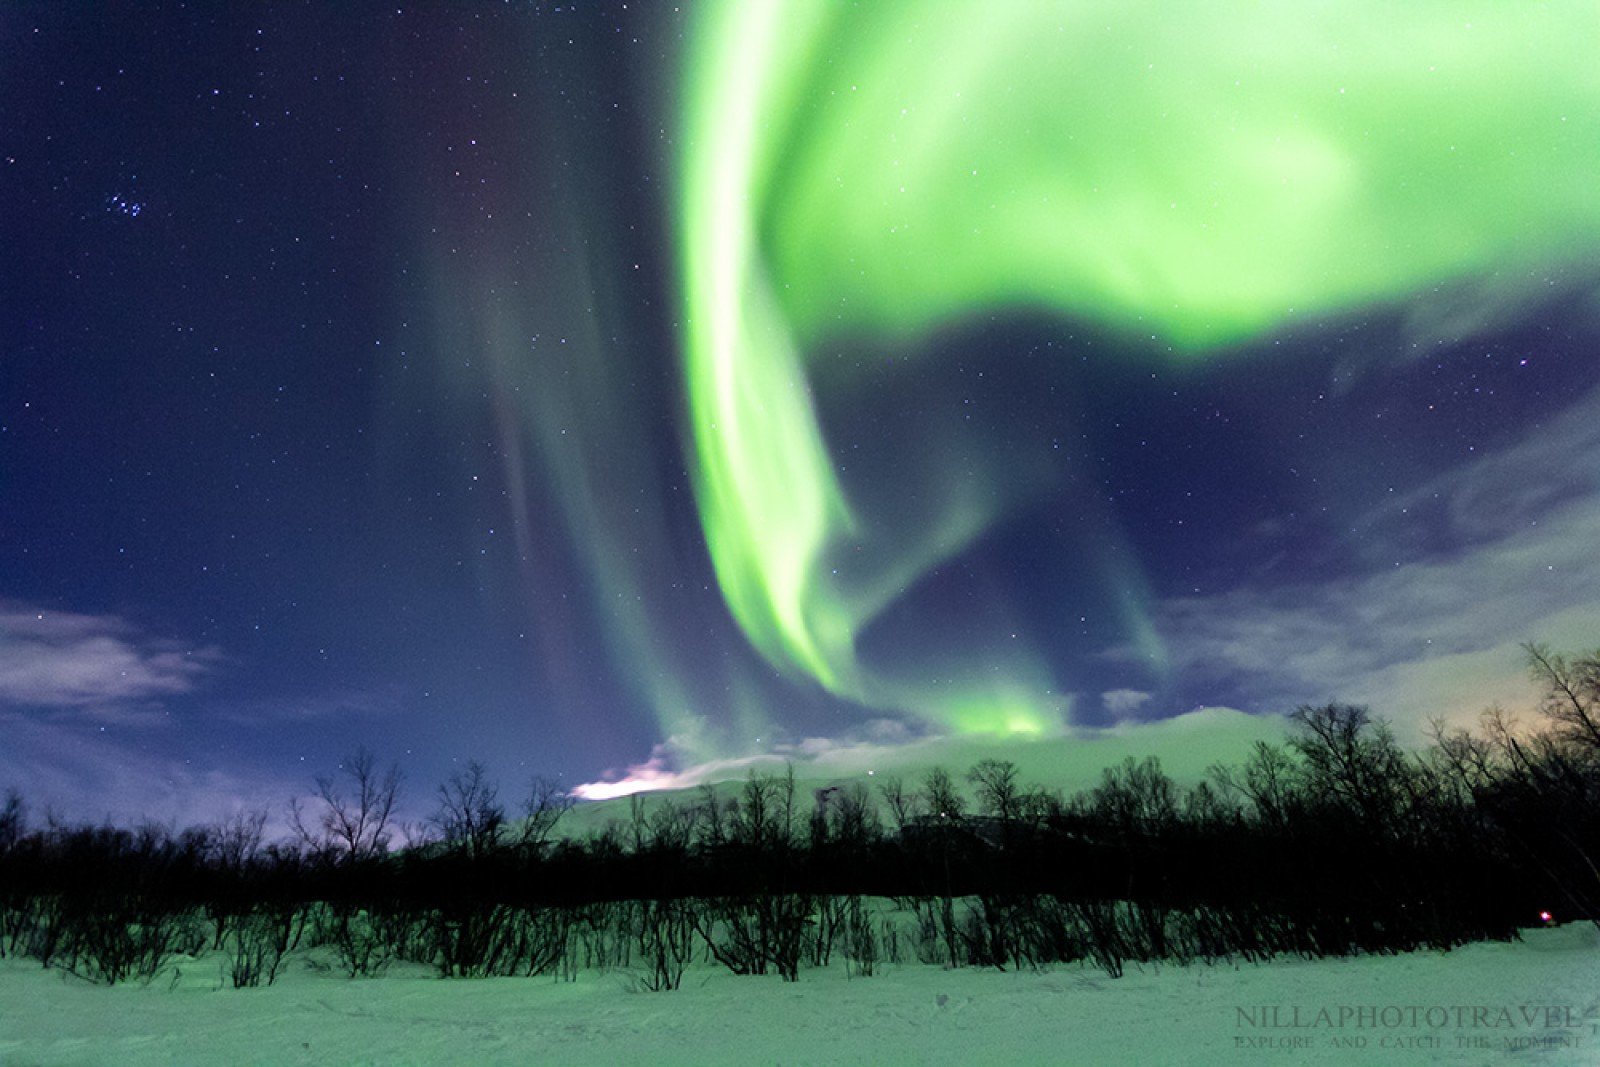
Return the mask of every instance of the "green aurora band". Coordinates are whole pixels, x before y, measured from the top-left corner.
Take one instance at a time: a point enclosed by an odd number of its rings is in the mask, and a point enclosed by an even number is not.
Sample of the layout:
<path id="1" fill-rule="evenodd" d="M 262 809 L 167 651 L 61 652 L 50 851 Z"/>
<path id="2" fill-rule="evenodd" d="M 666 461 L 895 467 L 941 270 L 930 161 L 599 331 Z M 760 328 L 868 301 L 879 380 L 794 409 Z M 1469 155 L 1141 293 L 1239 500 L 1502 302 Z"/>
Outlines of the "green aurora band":
<path id="1" fill-rule="evenodd" d="M 929 567 L 961 551 L 995 519 L 993 504 L 957 494 L 915 542 L 883 547 L 876 573 L 840 579 L 829 558 L 868 536 L 841 488 L 814 407 L 807 357 L 841 336 L 903 347 L 964 316 L 1006 308 L 1055 313 L 1143 339 L 1178 360 L 1241 347 L 1302 321 L 1427 298 L 1442 289 L 1488 303 L 1532 290 L 1560 272 L 1592 271 L 1600 244 L 1600 74 L 1600 6 L 1585 2 L 1219 3 L 874 0 L 869 4 L 720 0 L 699 11 L 686 58 L 676 196 L 692 463 L 704 533 L 726 602 L 749 639 L 772 664 L 860 703 L 910 710 L 958 731 L 1041 731 L 1057 726 L 1066 710 L 1034 656 L 938 688 L 887 681 L 856 656 L 860 632 Z M 1129 568 L 1124 621 L 1154 663 L 1161 658 L 1137 575 Z"/>

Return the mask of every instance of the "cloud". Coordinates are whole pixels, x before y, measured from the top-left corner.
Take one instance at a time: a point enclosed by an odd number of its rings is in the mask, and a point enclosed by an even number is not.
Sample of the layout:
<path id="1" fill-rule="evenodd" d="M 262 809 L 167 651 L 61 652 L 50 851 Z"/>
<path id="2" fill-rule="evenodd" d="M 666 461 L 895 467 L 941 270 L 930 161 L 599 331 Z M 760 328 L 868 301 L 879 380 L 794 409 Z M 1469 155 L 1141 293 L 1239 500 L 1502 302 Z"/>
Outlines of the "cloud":
<path id="1" fill-rule="evenodd" d="M 1104 729 L 1074 728 L 1053 737 L 933 736 L 887 740 L 811 738 L 763 753 L 678 766 L 672 745 L 657 745 L 648 761 L 571 790 L 574 796 L 588 800 L 607 800 L 636 793 L 678 790 L 738 779 L 750 772 L 781 773 L 792 763 L 798 779 L 810 787 L 846 779 L 880 780 L 898 774 L 912 785 L 930 768 L 941 765 L 959 777 L 978 761 L 989 758 L 1013 761 L 1026 781 L 1071 791 L 1095 784 L 1103 770 L 1130 756 L 1158 755 L 1167 771 L 1181 781 L 1198 780 L 1211 763 L 1241 760 L 1255 740 L 1280 740 L 1284 721 L 1223 708 L 1204 708 L 1151 722 L 1125 723 Z"/>
<path id="2" fill-rule="evenodd" d="M 152 636 L 119 616 L 75 614 L 0 599 L 0 708 L 38 708 L 82 712 L 104 720 L 125 721 L 146 716 L 153 702 L 192 691 L 221 658 L 219 650 L 210 646 L 196 648 Z"/>
<path id="3" fill-rule="evenodd" d="M 378 718 L 398 711 L 404 706 L 400 686 L 388 686 L 375 690 L 354 689 L 253 700 L 229 705 L 216 711 L 217 717 L 231 723 L 247 726 L 268 726 L 284 724 L 298 724 L 355 718 Z"/>
<path id="4" fill-rule="evenodd" d="M 45 719 L 0 711 L 0 789 L 17 788 L 29 806 L 35 823 L 48 811 L 70 822 L 105 820 L 125 825 L 148 819 L 174 821 L 181 827 L 217 821 L 236 811 L 263 808 L 269 811 L 269 835 L 282 836 L 287 830 L 284 814 L 286 798 L 305 789 L 301 783 L 195 765 L 185 758 L 152 751 L 118 731 L 103 732 L 97 724 L 70 718 Z"/>
<path id="5" fill-rule="evenodd" d="M 1367 703 L 1418 737 L 1424 721 L 1436 715 L 1464 722 L 1491 702 L 1528 703 L 1533 695 L 1522 671 L 1519 643 L 1543 640 L 1562 647 L 1591 647 L 1600 635 L 1600 571 L 1593 563 L 1600 538 L 1600 390 L 1524 441 L 1431 480 L 1354 524 L 1366 563 L 1364 572 L 1316 583 L 1249 583 L 1216 595 L 1167 598 L 1157 606 L 1157 624 L 1186 688 L 1209 686 L 1262 710 L 1337 699 Z"/>
<path id="6" fill-rule="evenodd" d="M 1433 539 L 1462 544 L 1484 544 L 1508 538 L 1538 526 L 1547 515 L 1600 496 L 1600 391 L 1596 389 L 1546 425 L 1519 442 L 1436 477 L 1358 520 L 1353 536 L 1382 545 L 1406 546 L 1420 531 Z"/>
<path id="7" fill-rule="evenodd" d="M 643 763 L 631 765 L 624 771 L 610 771 L 605 779 L 577 785 L 570 791 L 570 795 L 580 800 L 607 800 L 643 792 L 668 791 L 691 788 L 706 779 L 694 768 L 682 773 L 669 770 L 665 756 L 657 754 Z"/>
<path id="8" fill-rule="evenodd" d="M 1120 688 L 1101 693 L 1102 706 L 1114 717 L 1120 719 L 1132 716 L 1144 705 L 1152 699 L 1152 693 L 1134 689 Z"/>

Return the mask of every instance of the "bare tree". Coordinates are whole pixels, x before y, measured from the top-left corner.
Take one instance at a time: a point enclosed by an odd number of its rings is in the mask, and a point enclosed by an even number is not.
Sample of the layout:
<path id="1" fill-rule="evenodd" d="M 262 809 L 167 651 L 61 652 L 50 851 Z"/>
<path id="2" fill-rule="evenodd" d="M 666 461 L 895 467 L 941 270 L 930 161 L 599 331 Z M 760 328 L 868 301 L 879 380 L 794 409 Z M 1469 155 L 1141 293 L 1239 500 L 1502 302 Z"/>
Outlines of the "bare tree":
<path id="1" fill-rule="evenodd" d="M 1021 792 L 1018 802 L 1019 817 L 1025 822 L 1035 825 L 1042 825 L 1063 815 L 1066 809 L 1066 803 L 1059 790 L 1049 790 L 1038 784 Z"/>
<path id="2" fill-rule="evenodd" d="M 964 814 L 966 807 L 966 800 L 958 791 L 952 778 L 945 768 L 937 766 L 925 773 L 923 787 L 923 797 L 930 813 L 941 818 L 959 818 Z"/>
<path id="3" fill-rule="evenodd" d="M 629 808 L 629 817 L 627 827 L 629 842 L 633 853 L 642 853 L 651 842 L 651 830 L 648 806 L 643 793 L 637 792 L 628 796 Z"/>
<path id="4" fill-rule="evenodd" d="M 519 835 L 519 841 L 524 847 L 540 850 L 549 840 L 557 825 L 574 804 L 574 798 L 555 781 L 541 776 L 536 776 L 531 780 L 529 793 L 523 808 L 524 816 Z"/>
<path id="5" fill-rule="evenodd" d="M 26 832 L 26 807 L 21 795 L 16 789 L 7 789 L 4 805 L 0 809 L 0 852 L 6 851 L 22 839 Z"/>
<path id="6" fill-rule="evenodd" d="M 1253 807 L 1256 818 L 1266 825 L 1281 829 L 1287 825 L 1299 784 L 1300 766 L 1284 748 L 1257 740 L 1241 771 L 1229 765 L 1213 765 L 1207 772 L 1224 795 L 1237 795 L 1247 798 Z"/>
<path id="7" fill-rule="evenodd" d="M 210 828 L 207 836 L 210 847 L 216 859 L 225 869 L 241 870 L 255 858 L 262 845 L 268 813 L 265 809 L 240 809 Z"/>
<path id="8" fill-rule="evenodd" d="M 1141 834 L 1164 829 L 1171 825 L 1178 813 L 1178 799 L 1175 785 L 1162 769 L 1158 757 L 1152 755 L 1139 759 L 1129 755 L 1121 764 L 1103 770 L 1101 783 L 1090 790 L 1090 800 L 1095 813 L 1127 834 Z"/>
<path id="9" fill-rule="evenodd" d="M 1463 728 L 1450 726 L 1442 717 L 1430 720 L 1428 733 L 1433 742 L 1432 758 L 1439 766 L 1446 779 L 1468 799 L 1497 780 L 1500 769 L 1495 748 L 1490 741 Z"/>
<path id="10" fill-rule="evenodd" d="M 1531 676 L 1543 689 L 1539 710 L 1550 722 L 1561 739 L 1600 754 L 1600 651 L 1574 658 L 1552 652 L 1543 645 L 1529 644 L 1524 647 Z"/>
<path id="11" fill-rule="evenodd" d="M 967 779 L 976 788 L 980 809 L 984 814 L 994 816 L 1007 824 L 1016 821 L 1019 815 L 1022 794 L 1018 781 L 1017 765 L 1010 761 L 990 758 L 979 761 L 968 773 Z"/>
<path id="12" fill-rule="evenodd" d="M 380 774 L 371 751 L 361 746 L 341 764 L 342 779 L 322 775 L 316 779 L 315 806 L 312 825 L 307 825 L 307 812 L 298 797 L 290 803 L 290 824 L 296 835 L 312 850 L 341 862 L 351 862 L 384 854 L 389 849 L 402 776 L 396 764 Z"/>
<path id="13" fill-rule="evenodd" d="M 881 821 L 870 791 L 864 782 L 857 781 L 833 794 L 828 810 L 833 839 L 851 845 L 865 845 L 877 839 L 881 834 Z"/>
<path id="14" fill-rule="evenodd" d="M 505 810 L 498 800 L 498 788 L 488 777 L 486 769 L 478 760 L 469 760 L 464 770 L 456 772 L 438 788 L 439 806 L 429 820 L 439 831 L 447 844 L 465 851 L 471 858 L 479 858 L 493 851 L 500 842 L 505 822 Z"/>
<path id="15" fill-rule="evenodd" d="M 703 845 L 714 847 L 727 843 L 729 834 L 729 810 L 737 810 L 737 802 L 731 798 L 722 798 L 712 783 L 704 783 L 699 788 L 700 801 L 695 808 L 698 825 L 698 836 Z"/>
<path id="16" fill-rule="evenodd" d="M 780 782 L 776 777 L 759 774 L 752 768 L 748 773 L 740 792 L 738 807 L 730 812 L 728 835 L 731 841 L 760 848 L 773 844 L 780 836 L 781 805 Z"/>
<path id="17" fill-rule="evenodd" d="M 1373 718 L 1364 706 L 1330 704 L 1318 707 L 1302 706 L 1289 716 L 1299 731 L 1289 744 L 1303 758 L 1308 782 L 1316 792 L 1333 798 L 1375 826 L 1390 824 L 1403 806 L 1409 770 L 1404 754 L 1384 720 Z"/>
<path id="18" fill-rule="evenodd" d="M 656 805 L 649 818 L 650 844 L 655 848 L 667 851 L 683 852 L 687 850 L 693 837 L 697 814 L 692 808 L 681 807 L 669 799 L 663 798 Z"/>
<path id="19" fill-rule="evenodd" d="M 914 790 L 908 790 L 900 775 L 886 777 L 879 785 L 879 792 L 888 806 L 897 832 L 901 832 L 921 814 L 920 798 Z"/>

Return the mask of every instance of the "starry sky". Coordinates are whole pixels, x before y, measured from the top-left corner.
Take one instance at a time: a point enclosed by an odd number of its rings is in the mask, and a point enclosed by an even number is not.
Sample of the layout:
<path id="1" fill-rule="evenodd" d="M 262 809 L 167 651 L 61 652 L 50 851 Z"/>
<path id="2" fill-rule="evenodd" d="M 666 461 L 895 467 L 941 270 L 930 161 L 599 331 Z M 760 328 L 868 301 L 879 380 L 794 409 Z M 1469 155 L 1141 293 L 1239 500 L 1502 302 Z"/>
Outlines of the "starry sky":
<path id="1" fill-rule="evenodd" d="M 705 3 L 138 6 L 9 4 L 0 15 L 0 778 L 68 814 L 205 818 L 236 804 L 280 803 L 358 743 L 405 765 L 418 797 L 470 757 L 510 783 L 537 772 L 570 784 L 645 777 L 772 752 L 809 760 L 945 737 L 1062 738 L 1221 707 L 1266 717 L 1315 700 L 1365 701 L 1415 739 L 1431 715 L 1468 723 L 1487 704 L 1526 705 L 1519 642 L 1592 648 L 1600 630 L 1600 199 L 1600 79 L 1581 44 L 1600 31 L 1588 4 L 1423 3 L 1358 18 L 1289 6 Z"/>

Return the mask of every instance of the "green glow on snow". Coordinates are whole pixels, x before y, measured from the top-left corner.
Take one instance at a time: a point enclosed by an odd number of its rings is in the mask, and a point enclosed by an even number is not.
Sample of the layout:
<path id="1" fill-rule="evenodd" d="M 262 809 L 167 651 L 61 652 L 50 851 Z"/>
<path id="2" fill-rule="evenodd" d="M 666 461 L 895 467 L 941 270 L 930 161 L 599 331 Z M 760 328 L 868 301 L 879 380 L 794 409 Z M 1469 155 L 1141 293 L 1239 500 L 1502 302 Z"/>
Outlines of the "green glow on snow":
<path id="1" fill-rule="evenodd" d="M 994 516 L 953 513 L 925 545 L 911 546 L 866 589 L 844 587 L 827 565 L 828 552 L 862 534 L 839 484 L 813 408 L 806 357 L 831 336 L 905 344 L 958 317 L 1001 307 L 1045 309 L 1166 345 L 1191 358 L 1307 318 L 1422 297 L 1437 286 L 1526 289 L 1529 274 L 1593 264 L 1600 241 L 1600 62 L 1600 7 L 1582 2 L 1242 3 L 1075 3 L 879 0 L 864 4 L 724 0 L 701 9 L 688 52 L 677 199 L 692 458 L 704 532 L 725 598 L 749 639 L 773 663 L 868 704 L 891 698 L 960 729 L 1045 729 L 1057 715 L 1043 696 L 1008 696 L 981 712 L 932 692 L 908 694 L 871 676 L 854 655 L 860 630 L 931 563 L 961 550 Z M 1135 573 L 1122 613 L 1146 657 L 1161 658 Z"/>

